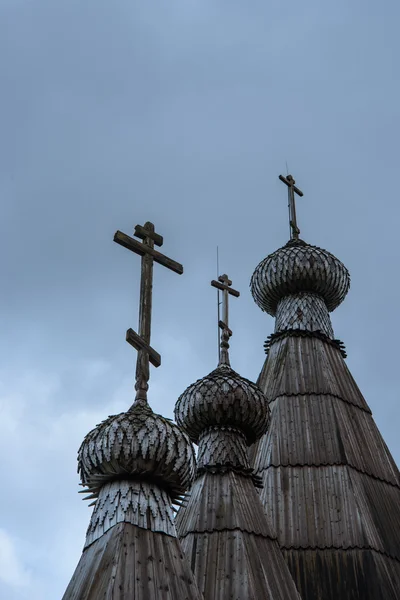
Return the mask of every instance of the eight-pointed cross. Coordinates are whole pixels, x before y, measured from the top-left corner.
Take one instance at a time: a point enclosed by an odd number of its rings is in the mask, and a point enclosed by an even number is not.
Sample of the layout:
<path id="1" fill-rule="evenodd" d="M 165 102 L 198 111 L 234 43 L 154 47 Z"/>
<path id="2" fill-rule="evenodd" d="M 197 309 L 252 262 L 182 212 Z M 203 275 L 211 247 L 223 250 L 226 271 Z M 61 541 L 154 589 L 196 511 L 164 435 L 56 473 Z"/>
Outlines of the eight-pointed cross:
<path id="1" fill-rule="evenodd" d="M 223 291 L 223 320 L 220 320 L 218 324 L 222 331 L 221 347 L 220 360 L 220 364 L 229 364 L 228 347 L 229 349 L 229 339 L 233 332 L 229 328 L 229 294 L 239 298 L 240 292 L 230 287 L 232 282 L 225 273 L 224 275 L 218 277 L 218 281 L 214 280 L 211 281 L 211 286 Z"/>
<path id="2" fill-rule="evenodd" d="M 126 339 L 138 352 L 136 368 L 136 400 L 147 400 L 147 395 L 149 375 L 149 361 L 157 368 L 161 363 L 161 357 L 150 345 L 152 302 L 153 270 L 154 261 L 170 269 L 179 274 L 183 274 L 183 266 L 160 253 L 154 249 L 154 244 L 161 247 L 163 243 L 163 237 L 155 232 L 153 223 L 147 222 L 144 226 L 136 225 L 134 235 L 140 238 L 142 243 L 119 231 L 114 234 L 114 241 L 128 249 L 142 256 L 140 296 L 139 327 L 139 335 L 130 328 L 126 334 Z"/>
<path id="3" fill-rule="evenodd" d="M 295 192 L 298 196 L 303 197 L 303 193 L 300 189 L 295 186 L 295 182 L 294 178 L 290 175 L 284 176 L 279 174 L 279 179 L 288 186 L 288 196 L 289 218 L 290 227 L 291 235 L 291 239 L 298 239 L 299 237 L 300 231 L 297 225 L 296 213 L 295 202 L 295 198 L 294 196 Z"/>

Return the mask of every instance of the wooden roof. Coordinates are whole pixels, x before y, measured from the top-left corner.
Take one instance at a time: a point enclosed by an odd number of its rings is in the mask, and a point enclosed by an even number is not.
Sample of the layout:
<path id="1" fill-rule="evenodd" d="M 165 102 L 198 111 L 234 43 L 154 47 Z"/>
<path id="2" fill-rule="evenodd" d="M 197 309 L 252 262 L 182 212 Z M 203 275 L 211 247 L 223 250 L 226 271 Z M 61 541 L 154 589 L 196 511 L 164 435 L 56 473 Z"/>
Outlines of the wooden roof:
<path id="1" fill-rule="evenodd" d="M 194 573 L 200 591 L 204 596 L 204 600 L 225 600 L 230 598 L 237 600 L 299 600 L 299 596 L 288 568 L 281 553 L 274 533 L 268 521 L 251 477 L 228 470 L 224 472 L 206 472 L 196 479 L 191 492 L 188 505 L 180 510 L 177 517 L 177 528 L 182 547 Z"/>
<path id="2" fill-rule="evenodd" d="M 400 483 L 399 472 L 373 419 L 369 408 L 347 367 L 340 350 L 321 337 L 290 335 L 291 332 L 272 343 L 258 382 L 268 397 L 272 414 L 270 429 L 253 450 L 256 472 L 262 476 L 264 484 L 260 497 L 271 518 L 281 546 L 302 597 L 308 600 L 347 598 L 358 600 L 396 599 L 400 588 Z"/>
<path id="3" fill-rule="evenodd" d="M 62 600 L 203 600 L 197 589 L 192 572 L 183 555 L 178 539 L 172 536 L 152 531 L 127 523 L 119 523 L 110 529 L 101 537 L 85 549 Z"/>
<path id="4" fill-rule="evenodd" d="M 178 534 L 184 551 L 194 573 L 199 590 L 206 600 L 301 600 L 259 498 L 255 485 L 260 483 L 249 464 L 247 446 L 258 439 L 268 430 L 269 410 L 267 398 L 256 385 L 242 377 L 231 368 L 228 351 L 231 332 L 227 325 L 227 305 L 228 293 L 225 289 L 224 318 L 221 345 L 220 363 L 217 369 L 188 387 L 176 402 L 175 415 L 178 423 L 195 443 L 199 444 L 197 460 L 197 476 L 190 492 L 188 503 L 180 509 L 176 521 Z"/>
<path id="5" fill-rule="evenodd" d="M 79 454 L 82 482 L 96 499 L 83 554 L 62 600 L 262 600 L 397 600 L 400 588 L 400 476 L 397 468 L 373 420 L 370 410 L 345 363 L 342 344 L 334 339 L 329 314 L 344 298 L 351 284 L 347 268 L 331 254 L 295 239 L 260 263 L 251 281 L 253 296 L 262 309 L 276 316 L 276 327 L 266 346 L 268 356 L 256 386 L 233 371 L 229 364 L 228 288 L 226 276 L 219 368 L 192 385 L 180 396 L 175 410 L 178 426 L 152 413 L 146 402 L 148 367 L 149 335 L 138 344 L 147 344 L 137 372 L 144 380 L 137 387 L 137 403 L 126 413 L 109 418 L 86 437 Z M 195 470 L 193 450 L 181 427 L 199 447 L 196 479 L 176 519 L 177 538 L 171 503 L 185 492 Z M 256 443 L 248 454 L 248 444 Z"/>

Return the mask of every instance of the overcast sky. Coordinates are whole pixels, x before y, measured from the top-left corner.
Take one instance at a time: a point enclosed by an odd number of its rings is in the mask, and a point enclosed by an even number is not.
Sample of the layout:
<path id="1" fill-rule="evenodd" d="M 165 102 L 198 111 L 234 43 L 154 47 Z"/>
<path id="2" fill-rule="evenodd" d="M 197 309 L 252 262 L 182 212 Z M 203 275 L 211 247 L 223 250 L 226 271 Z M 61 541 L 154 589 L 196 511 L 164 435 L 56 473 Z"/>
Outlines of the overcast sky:
<path id="1" fill-rule="evenodd" d="M 286 189 L 277 179 L 287 166 L 304 192 L 297 209 L 302 239 L 332 251 L 349 269 L 353 280 L 348 297 L 332 318 L 336 336 L 346 343 L 349 366 L 372 409 L 379 427 L 397 462 L 400 458 L 399 425 L 399 257 L 400 198 L 398 193 L 400 114 L 398 2 L 339 1 L 137 0 L 0 0 L 0 120 L 1 276 L 0 437 L 2 492 L 0 496 L 0 597 L 5 600 L 59 600 L 79 559 L 91 511 L 77 493 L 76 452 L 85 433 L 108 415 L 127 409 L 132 402 L 135 352 L 124 340 L 127 327 L 137 328 L 140 258 L 112 242 L 116 228 L 131 234 L 134 225 L 151 219 L 164 239 L 163 253 L 185 265 L 183 277 L 156 265 L 152 345 L 162 354 L 163 366 L 151 372 L 150 402 L 155 410 L 171 418 L 175 401 L 187 385 L 216 367 L 216 292 L 208 284 L 216 274 L 216 249 L 219 245 L 220 271 L 227 272 L 243 295 L 231 304 L 232 366 L 247 378 L 256 379 L 264 360 L 263 342 L 273 329 L 273 319 L 260 311 L 249 294 L 249 278 L 259 261 L 288 240 Z"/>

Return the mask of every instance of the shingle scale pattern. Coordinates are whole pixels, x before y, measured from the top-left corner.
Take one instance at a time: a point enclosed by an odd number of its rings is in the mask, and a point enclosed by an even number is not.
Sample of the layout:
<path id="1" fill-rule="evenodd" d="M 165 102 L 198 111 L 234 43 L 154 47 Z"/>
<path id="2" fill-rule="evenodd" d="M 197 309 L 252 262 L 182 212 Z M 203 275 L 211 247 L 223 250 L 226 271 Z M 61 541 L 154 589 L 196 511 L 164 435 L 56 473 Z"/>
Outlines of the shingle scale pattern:
<path id="1" fill-rule="evenodd" d="M 320 295 L 308 292 L 303 292 L 286 296 L 279 301 L 276 312 L 275 333 L 291 330 L 300 330 L 312 332 L 318 331 L 333 339 L 334 334 L 328 310 L 324 300 Z"/>
<path id="2" fill-rule="evenodd" d="M 170 498 L 165 490 L 145 481 L 119 480 L 104 484 L 101 489 L 91 518 L 86 537 L 85 547 L 87 547 L 112 527 L 121 522 L 130 523 L 149 530 L 162 532 L 169 535 L 176 536 L 175 522 Z"/>
<path id="3" fill-rule="evenodd" d="M 302 292 L 312 292 L 320 295 L 324 300 L 329 311 L 333 310 L 343 301 L 350 287 L 350 276 L 346 267 L 334 255 L 323 249 L 307 244 L 301 240 L 292 240 L 283 247 L 271 254 L 261 261 L 254 271 L 250 284 L 251 292 L 255 301 L 261 309 L 275 317 L 279 301 L 285 296 Z"/>
<path id="4" fill-rule="evenodd" d="M 200 434 L 210 427 L 228 427 L 241 430 L 246 436 L 248 445 L 252 443 L 266 431 L 269 420 L 269 411 L 265 397 L 259 388 L 252 382 L 242 377 L 227 365 L 221 365 L 209 374 L 188 387 L 178 400 L 175 409 L 175 417 L 177 422 L 189 436 L 194 443 L 198 443 Z"/>
<path id="5" fill-rule="evenodd" d="M 132 477 L 150 478 L 167 489 L 172 499 L 176 499 L 183 495 L 193 479 L 195 467 L 194 451 L 188 437 L 172 422 L 154 413 L 148 405 L 143 403 L 135 403 L 129 411 L 108 418 L 87 434 L 78 452 L 78 468 L 83 486 L 87 487 L 93 496 L 97 496 L 102 485 L 107 481 Z"/>

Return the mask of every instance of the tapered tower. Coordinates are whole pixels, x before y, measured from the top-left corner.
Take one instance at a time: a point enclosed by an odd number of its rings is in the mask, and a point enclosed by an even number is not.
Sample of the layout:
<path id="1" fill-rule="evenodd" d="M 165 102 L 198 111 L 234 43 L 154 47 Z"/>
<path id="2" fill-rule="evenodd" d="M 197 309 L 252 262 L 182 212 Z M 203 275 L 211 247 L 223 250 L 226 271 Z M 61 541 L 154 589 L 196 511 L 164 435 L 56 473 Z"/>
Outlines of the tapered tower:
<path id="1" fill-rule="evenodd" d="M 153 413 L 147 398 L 150 361 L 155 367 L 160 365 L 161 357 L 150 345 L 153 270 L 153 260 L 179 273 L 183 271 L 182 266 L 154 250 L 154 244 L 161 245 L 163 241 L 150 222 L 143 227 L 137 225 L 134 234 L 142 239 L 142 243 L 118 231 L 113 239 L 121 245 L 139 254 L 142 258 L 139 334 L 129 328 L 126 340 L 138 350 L 136 373 L 136 400 L 127 412 L 112 416 L 96 427 L 86 436 L 78 453 L 78 468 L 82 484 L 95 502 L 81 558 L 62 600 L 151 600 L 201 600 L 194 578 L 177 538 L 172 504 L 180 503 L 193 478 L 195 466 L 194 452 L 188 437 L 171 421 Z"/>
<path id="2" fill-rule="evenodd" d="M 239 295 L 231 286 L 231 282 L 225 274 L 211 284 L 222 289 L 224 296 L 223 320 L 219 324 L 222 329 L 219 366 L 208 375 L 189 386 L 177 401 L 175 412 L 177 422 L 198 446 L 198 460 L 196 477 L 187 505 L 181 508 L 177 517 L 177 528 L 182 547 L 194 573 L 197 584 L 205 600 L 300 600 L 297 591 L 259 498 L 256 488 L 260 483 L 249 463 L 246 449 L 268 430 L 269 408 L 265 396 L 255 384 L 242 377 L 231 368 L 228 351 L 231 332 L 228 323 L 228 295 Z"/>
<path id="3" fill-rule="evenodd" d="M 302 195 L 291 176 L 281 178 L 289 189 L 291 239 L 287 244 L 261 261 L 251 278 L 251 291 L 255 301 L 261 309 L 275 318 L 275 330 L 266 343 L 267 357 L 257 383 L 267 396 L 271 412 L 271 423 L 267 432 L 252 449 L 252 464 L 264 483 L 260 498 L 271 519 L 282 550 L 303 600 L 397 600 L 400 596 L 400 483 L 398 469 L 371 415 L 371 411 L 346 365 L 343 344 L 335 339 L 329 313 L 343 301 L 349 289 L 350 279 L 347 269 L 335 256 L 300 239 L 294 206 L 294 193 Z"/>

